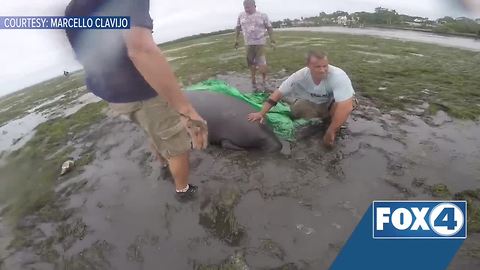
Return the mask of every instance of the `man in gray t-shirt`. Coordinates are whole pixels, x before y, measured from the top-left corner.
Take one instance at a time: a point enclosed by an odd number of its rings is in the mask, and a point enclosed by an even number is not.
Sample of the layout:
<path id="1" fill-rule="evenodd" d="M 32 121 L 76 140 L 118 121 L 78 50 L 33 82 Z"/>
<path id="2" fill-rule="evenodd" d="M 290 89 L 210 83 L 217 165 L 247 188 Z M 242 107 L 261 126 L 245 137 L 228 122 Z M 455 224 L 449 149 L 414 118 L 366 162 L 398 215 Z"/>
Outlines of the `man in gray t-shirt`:
<path id="1" fill-rule="evenodd" d="M 310 51 L 307 56 L 307 66 L 294 73 L 286 80 L 282 84 L 279 89 L 272 93 L 260 112 L 248 114 L 249 121 L 258 121 L 262 123 L 266 114 L 283 96 L 291 96 L 297 100 L 291 105 L 292 114 L 294 118 L 319 118 L 326 119 L 330 118 L 330 123 L 323 139 L 326 146 L 333 146 L 337 131 L 347 120 L 354 106 L 355 100 L 354 96 L 355 92 L 348 76 L 343 70 L 335 66 L 329 65 L 328 59 L 325 53 L 321 52 Z"/>

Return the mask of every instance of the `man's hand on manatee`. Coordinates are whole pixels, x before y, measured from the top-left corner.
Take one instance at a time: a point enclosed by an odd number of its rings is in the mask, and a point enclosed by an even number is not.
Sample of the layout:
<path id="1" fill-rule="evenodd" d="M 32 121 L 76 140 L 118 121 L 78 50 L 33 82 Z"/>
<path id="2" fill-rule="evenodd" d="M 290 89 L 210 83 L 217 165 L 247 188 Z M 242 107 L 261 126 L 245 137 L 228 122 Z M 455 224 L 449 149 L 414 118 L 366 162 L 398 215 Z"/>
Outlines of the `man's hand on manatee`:
<path id="1" fill-rule="evenodd" d="M 265 118 L 263 114 L 259 112 L 254 112 L 256 113 L 252 113 L 248 114 L 248 120 L 251 122 L 258 122 L 262 124 L 264 123 Z"/>
<path id="2" fill-rule="evenodd" d="M 208 130 L 207 123 L 196 111 L 189 113 L 189 115 L 182 114 L 182 122 L 184 125 L 192 140 L 192 145 L 194 149 L 201 150 L 206 149 L 208 145 Z"/>

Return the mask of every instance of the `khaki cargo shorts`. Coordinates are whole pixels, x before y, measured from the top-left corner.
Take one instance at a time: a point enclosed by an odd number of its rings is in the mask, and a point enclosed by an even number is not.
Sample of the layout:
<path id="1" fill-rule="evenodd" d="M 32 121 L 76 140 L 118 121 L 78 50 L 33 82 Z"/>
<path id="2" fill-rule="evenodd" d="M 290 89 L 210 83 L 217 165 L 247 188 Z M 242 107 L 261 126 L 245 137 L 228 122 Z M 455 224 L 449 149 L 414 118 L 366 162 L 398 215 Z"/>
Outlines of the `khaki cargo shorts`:
<path id="1" fill-rule="evenodd" d="M 291 106 L 291 112 L 294 119 L 298 119 L 302 118 L 307 119 L 316 118 L 320 118 L 324 119 L 330 117 L 330 110 L 335 102 L 334 100 L 328 103 L 317 104 L 308 100 L 301 99 L 297 99 Z M 358 102 L 357 98 L 353 97 L 353 111 L 358 107 Z"/>
<path id="2" fill-rule="evenodd" d="M 260 66 L 265 65 L 267 64 L 266 59 L 264 45 L 248 45 L 246 46 L 247 58 L 247 62 L 248 66 Z"/>
<path id="3" fill-rule="evenodd" d="M 191 148 L 191 140 L 189 135 L 181 121 L 180 116 L 162 97 L 159 96 L 143 101 L 127 103 L 110 103 L 110 108 L 117 114 L 126 116 L 132 121 L 139 125 L 146 133 L 155 149 L 163 158 L 168 159 L 188 152 Z"/>

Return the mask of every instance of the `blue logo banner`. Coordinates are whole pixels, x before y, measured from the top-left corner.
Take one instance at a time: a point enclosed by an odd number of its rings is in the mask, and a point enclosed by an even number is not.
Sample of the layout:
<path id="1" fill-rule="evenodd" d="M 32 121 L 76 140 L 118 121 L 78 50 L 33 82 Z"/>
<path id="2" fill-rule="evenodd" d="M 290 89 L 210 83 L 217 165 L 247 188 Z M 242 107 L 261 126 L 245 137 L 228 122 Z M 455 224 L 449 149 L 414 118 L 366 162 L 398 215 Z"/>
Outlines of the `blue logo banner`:
<path id="1" fill-rule="evenodd" d="M 463 243 L 464 239 L 448 239 L 443 238 L 439 239 L 377 239 L 373 238 L 374 214 L 373 204 L 366 212 L 348 240 L 329 269 L 334 270 L 346 270 L 357 269 L 380 270 L 403 270 L 407 269 L 412 270 L 442 270 L 446 269 Z M 444 205 L 435 212 L 440 212 L 436 218 L 437 222 L 441 226 L 445 225 L 445 229 L 453 228 L 453 223 L 450 224 L 451 217 L 446 217 L 451 214 L 451 210 L 443 210 L 447 208 L 451 208 L 450 205 Z M 403 219 L 400 223 L 400 227 L 404 228 L 408 222 L 406 211 L 402 210 L 395 215 L 403 214 Z M 386 209 L 379 212 L 390 218 L 392 213 L 397 209 L 403 208 L 398 205 L 388 216 Z M 424 206 L 418 202 L 411 202 L 416 205 L 407 205 L 410 209 L 413 207 L 420 207 Z M 381 202 L 375 202 L 375 207 L 390 207 L 393 205 L 376 204 Z M 443 203 L 452 203 L 450 202 L 434 202 L 437 206 Z M 382 221 L 384 225 L 384 229 L 391 225 Z M 421 213 L 416 216 L 422 216 L 425 211 L 420 209 Z M 426 228 L 424 224 L 415 226 Z M 428 205 L 429 208 L 434 205 Z M 412 220 L 414 215 L 412 211 Z M 432 208 L 429 213 L 433 212 Z M 427 225 L 430 221 L 426 221 Z"/>
<path id="2" fill-rule="evenodd" d="M 0 29 L 130 29 L 130 16 L 101 16 L 79 17 L 55 16 L 0 16 Z"/>

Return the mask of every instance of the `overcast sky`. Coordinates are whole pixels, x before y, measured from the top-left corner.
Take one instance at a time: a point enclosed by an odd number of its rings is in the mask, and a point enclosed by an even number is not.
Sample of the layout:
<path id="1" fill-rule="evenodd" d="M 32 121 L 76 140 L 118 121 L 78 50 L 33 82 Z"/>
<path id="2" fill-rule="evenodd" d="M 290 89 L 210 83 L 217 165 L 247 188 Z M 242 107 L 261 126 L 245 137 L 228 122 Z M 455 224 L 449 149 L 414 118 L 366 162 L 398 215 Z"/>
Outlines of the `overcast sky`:
<path id="1" fill-rule="evenodd" d="M 3 65 L 0 71 L 0 96 L 55 76 L 62 75 L 64 70 L 73 70 L 81 68 L 75 60 L 62 30 L 0 30 L 0 61 Z M 154 20 L 154 34 L 156 42 L 161 42 L 202 32 L 209 32 L 234 27 L 238 13 L 243 9 L 242 0 L 177 0 L 171 1 L 151 0 L 151 15 Z M 330 13 L 339 10 L 350 12 L 361 11 L 373 11 L 375 7 L 381 6 L 386 8 L 395 9 L 400 13 L 432 18 L 437 18 L 445 16 L 475 16 L 450 7 L 445 3 L 453 0 L 340 0 L 336 1 L 326 0 L 257 0 L 258 9 L 268 14 L 271 20 L 278 20 L 286 18 L 297 18 L 303 16 L 313 16 L 323 11 Z M 18 0 L 12 1 L 0 0 L 0 16 L 61 16 L 69 0 L 46 1 L 42 0 Z M 478 3 L 479 0 L 464 0 Z"/>

